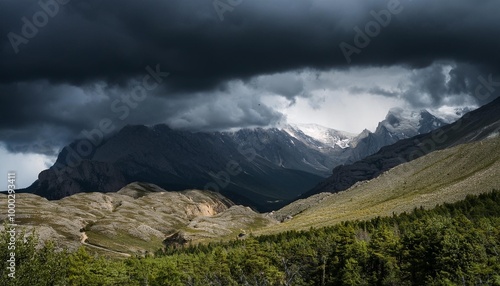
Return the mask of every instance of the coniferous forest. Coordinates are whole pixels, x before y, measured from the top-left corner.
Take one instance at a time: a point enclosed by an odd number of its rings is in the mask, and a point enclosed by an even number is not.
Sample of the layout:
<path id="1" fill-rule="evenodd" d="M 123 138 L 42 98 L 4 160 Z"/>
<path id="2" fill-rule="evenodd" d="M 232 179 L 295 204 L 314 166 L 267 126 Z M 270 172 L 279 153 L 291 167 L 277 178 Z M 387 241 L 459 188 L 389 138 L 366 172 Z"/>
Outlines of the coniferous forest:
<path id="1" fill-rule="evenodd" d="M 235 241 L 195 245 L 184 247 L 169 245 L 153 254 L 122 259 L 96 256 L 86 251 L 83 247 L 73 252 L 57 249 L 53 243 L 47 243 L 41 248 L 36 247 L 36 234 L 25 239 L 18 239 L 16 257 L 17 262 L 16 279 L 7 278 L 6 261 L 2 267 L 0 285 L 324 285 L 500 285 L 500 191 L 493 191 L 479 196 L 468 196 L 465 200 L 452 204 L 440 205 L 431 210 L 417 209 L 413 212 L 365 221 L 346 222 L 332 227 L 302 231 L 291 231 L 274 235 L 252 237 Z M 7 257 L 8 234 L 2 233 L 0 250 L 2 257 Z"/>

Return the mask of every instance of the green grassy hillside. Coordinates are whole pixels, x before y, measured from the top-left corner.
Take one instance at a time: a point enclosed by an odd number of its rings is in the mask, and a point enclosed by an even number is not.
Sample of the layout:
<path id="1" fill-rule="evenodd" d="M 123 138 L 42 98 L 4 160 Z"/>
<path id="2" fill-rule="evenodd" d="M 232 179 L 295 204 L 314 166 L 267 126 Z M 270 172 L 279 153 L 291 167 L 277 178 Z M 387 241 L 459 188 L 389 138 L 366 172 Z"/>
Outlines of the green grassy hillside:
<path id="1" fill-rule="evenodd" d="M 434 152 L 411 162 L 401 165 L 386 172 L 372 180 L 358 183 L 346 191 L 334 194 L 321 194 L 302 200 L 297 201 L 275 212 L 274 216 L 280 219 L 291 215 L 293 218 L 281 224 L 257 230 L 257 234 L 276 233 L 289 230 L 303 230 L 312 227 L 330 226 L 346 220 L 364 220 L 379 216 L 389 216 L 395 213 L 410 211 L 416 207 L 432 208 L 438 204 L 462 200 L 469 194 L 478 194 L 500 188 L 500 137 L 479 142 L 461 145 L 453 148 Z"/>

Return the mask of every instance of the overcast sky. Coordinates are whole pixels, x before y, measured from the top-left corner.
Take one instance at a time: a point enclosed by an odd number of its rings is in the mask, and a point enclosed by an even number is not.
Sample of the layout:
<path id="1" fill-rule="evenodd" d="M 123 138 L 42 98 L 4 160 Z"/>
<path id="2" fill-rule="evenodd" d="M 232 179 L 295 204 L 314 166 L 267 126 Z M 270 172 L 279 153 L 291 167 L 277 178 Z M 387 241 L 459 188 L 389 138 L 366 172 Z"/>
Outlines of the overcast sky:
<path id="1" fill-rule="evenodd" d="M 495 86 L 490 85 L 480 90 L 484 96 L 477 96 L 476 91 L 481 82 L 500 81 L 500 19 L 500 0 L 389 0 L 306 0 L 302 1 L 268 0 L 226 0 L 206 1 L 192 0 L 144 1 L 122 0 L 98 1 L 40 0 L 0 1 L 0 157 L 0 172 L 17 169 L 21 186 L 29 184 L 40 170 L 51 164 L 59 150 L 86 130 L 95 129 L 104 118 L 117 130 L 127 124 L 168 124 L 172 127 L 193 130 L 216 130 L 273 125 L 285 122 L 315 123 L 350 132 L 359 132 L 366 128 L 373 130 L 391 107 L 438 110 L 447 107 L 485 104 L 498 95 Z"/>

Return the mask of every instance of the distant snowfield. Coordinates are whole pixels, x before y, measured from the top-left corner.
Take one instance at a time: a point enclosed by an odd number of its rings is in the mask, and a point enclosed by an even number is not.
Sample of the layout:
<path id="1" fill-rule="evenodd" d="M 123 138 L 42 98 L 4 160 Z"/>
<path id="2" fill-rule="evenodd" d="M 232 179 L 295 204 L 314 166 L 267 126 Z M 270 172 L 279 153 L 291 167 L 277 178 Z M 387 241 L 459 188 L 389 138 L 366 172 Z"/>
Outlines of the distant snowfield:
<path id="1" fill-rule="evenodd" d="M 451 123 L 457 120 L 465 114 L 478 108 L 478 106 L 476 105 L 472 105 L 468 106 L 443 106 L 437 109 L 433 109 L 428 111 L 435 116 L 440 118 L 447 122 L 447 123 Z"/>

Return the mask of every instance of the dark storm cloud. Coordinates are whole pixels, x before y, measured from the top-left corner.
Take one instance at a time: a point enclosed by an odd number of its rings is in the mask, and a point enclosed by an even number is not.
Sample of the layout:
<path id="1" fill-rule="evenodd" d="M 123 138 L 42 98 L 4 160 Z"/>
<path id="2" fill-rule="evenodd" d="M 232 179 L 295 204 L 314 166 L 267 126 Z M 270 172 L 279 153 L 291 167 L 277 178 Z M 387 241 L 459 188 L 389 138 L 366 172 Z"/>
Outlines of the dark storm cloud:
<path id="1" fill-rule="evenodd" d="M 237 127 L 242 128 L 267 126 L 279 123 L 283 118 L 282 114 L 261 103 L 258 97 L 254 96 L 245 96 L 234 98 L 236 96 L 229 94 L 215 96 L 217 97 L 210 100 L 199 98 L 193 98 L 188 103 L 190 107 L 174 113 L 166 119 L 167 124 L 173 128 L 200 131 L 206 131 L 225 130 Z M 183 104 L 187 103 L 184 100 Z"/>
<path id="2" fill-rule="evenodd" d="M 211 1 L 117 1 L 88 1 L 69 1 L 27 44 L 19 44 L 19 53 L 15 54 L 7 36 L 1 38 L 0 80 L 6 82 L 47 78 L 53 81 L 83 82 L 97 80 L 118 81 L 139 75 L 146 65 L 160 63 L 162 68 L 172 73 L 171 84 L 181 88 L 204 88 L 216 85 L 225 79 L 290 70 L 304 67 L 323 68 L 348 66 L 339 46 L 342 41 L 352 44 L 355 34 L 354 25 L 363 29 L 372 18 L 370 11 L 386 9 L 388 1 L 332 1 L 320 0 L 291 2 L 283 0 L 270 1 L 264 0 L 245 1 L 231 12 L 226 12 L 224 21 L 220 21 Z M 498 67 L 500 62 L 497 52 L 500 47 L 498 12 L 500 8 L 500 2 L 493 0 L 479 0 L 410 1 L 401 0 L 402 10 L 359 55 L 353 55 L 353 65 L 382 65 L 403 64 L 425 66 L 439 59 L 451 59 Z M 30 20 L 40 7 L 32 1 L 1 1 L 0 7 L 2 22 L 0 34 L 6 36 L 10 31 L 21 35 L 22 16 Z"/>
<path id="3" fill-rule="evenodd" d="M 261 90 L 262 93 L 266 93 L 278 95 L 284 97 L 290 101 L 290 104 L 294 104 L 296 102 L 295 98 L 300 96 L 307 97 L 304 80 L 299 74 L 292 72 L 287 73 L 282 73 L 264 76 L 260 76 L 252 79 L 249 83 L 253 88 Z"/>
<path id="4" fill-rule="evenodd" d="M 95 127 L 102 118 L 112 118 L 118 127 L 124 124 L 150 124 L 165 122 L 180 128 L 220 129 L 224 128 L 268 125 L 281 120 L 282 115 L 261 103 L 259 96 L 241 86 L 233 87 L 230 82 L 241 80 L 250 86 L 259 86 L 259 90 L 284 96 L 292 102 L 299 96 L 310 96 L 303 82 L 293 81 L 285 72 L 304 69 L 318 70 L 401 65 L 415 70 L 414 84 L 401 89 L 397 95 L 391 90 L 373 88 L 367 92 L 386 96 L 401 96 L 417 106 L 423 104 L 421 94 L 425 95 L 428 104 L 440 104 L 452 94 L 473 94 L 479 76 L 500 75 L 500 57 L 496 55 L 500 49 L 499 0 L 485 0 L 401 1 L 402 12 L 391 17 L 390 23 L 358 54 L 352 54 L 352 61 L 349 65 L 338 44 L 345 42 L 354 45 L 355 27 L 362 29 L 373 19 L 371 11 L 386 9 L 389 1 L 317 0 L 292 2 L 283 0 L 245 0 L 232 11 L 224 12 L 224 21 L 220 20 L 212 1 L 152 1 L 115 0 L 57 1 L 70 3 L 54 5 L 55 0 L 29 1 L 0 1 L 0 141 L 5 141 L 10 151 L 50 154 L 57 147 L 78 135 L 82 130 Z M 133 80 L 140 80 L 145 72 L 145 66 L 156 66 L 172 75 L 159 87 L 149 93 L 148 99 L 123 120 L 109 107 L 133 86 Z M 444 60 L 463 64 L 450 71 L 449 78 L 442 74 L 434 63 Z M 45 19 L 38 17 L 43 5 L 52 14 Z M 35 21 L 46 21 L 34 30 L 27 27 Z M 259 78 L 260 75 L 277 75 L 273 78 Z"/>
<path id="5" fill-rule="evenodd" d="M 426 68 L 415 70 L 410 77 L 408 86 L 403 87 L 401 97 L 415 107 L 432 107 L 436 108 L 442 105 L 465 105 L 471 102 L 478 105 L 482 105 L 491 101 L 500 95 L 500 74 L 496 74 L 493 70 L 467 64 L 461 64 L 450 66 L 435 64 Z"/>
<path id="6" fill-rule="evenodd" d="M 161 87 L 146 94 L 143 100 L 132 101 L 129 106 L 124 98 L 130 99 L 130 90 L 134 89 L 135 80 L 124 86 L 108 84 L 101 82 L 79 86 L 64 84 L 54 85 L 45 80 L 29 83 L 0 84 L 0 117 L 0 139 L 6 143 L 5 147 L 11 152 L 34 153 L 56 156 L 62 144 L 66 144 L 76 138 L 83 136 L 83 132 L 98 128 L 101 121 L 106 120 L 112 123 L 113 133 L 128 124 L 142 124 L 151 125 L 164 122 L 175 128 L 194 130 L 216 130 L 240 127 L 266 126 L 280 121 L 283 115 L 260 103 L 259 96 L 251 93 L 240 83 L 234 83 L 221 90 L 196 94 L 180 94 L 167 98 L 158 95 L 166 93 Z"/>
<path id="7" fill-rule="evenodd" d="M 401 99 L 414 108 L 438 108 L 443 105 L 454 106 L 472 104 L 478 106 L 488 103 L 500 95 L 500 74 L 495 73 L 495 70 L 479 66 L 469 64 L 450 62 L 436 62 L 427 67 L 410 70 L 407 79 L 389 89 L 378 86 L 376 82 L 372 87 L 351 86 L 348 90 L 353 95 L 365 93 L 387 97 Z"/>
<path id="8" fill-rule="evenodd" d="M 410 84 L 404 92 L 402 96 L 411 104 L 416 107 L 436 106 L 440 104 L 443 99 L 449 94 L 449 88 L 446 83 L 446 75 L 441 65 L 434 65 L 426 68 L 414 71 L 410 78 Z"/>
<path id="9" fill-rule="evenodd" d="M 397 97 L 397 92 L 392 91 L 388 90 L 378 87 L 372 87 L 374 88 L 370 88 L 367 92 L 371 94 L 381 95 L 389 97 Z"/>
<path id="10" fill-rule="evenodd" d="M 363 87 L 355 86 L 351 86 L 353 87 L 348 88 L 349 93 L 355 95 L 366 93 L 374 95 L 379 95 L 387 97 L 393 97 L 395 98 L 400 97 L 400 91 L 393 91 L 386 89 L 383 88 L 379 86 L 375 86 L 367 88 Z"/>

